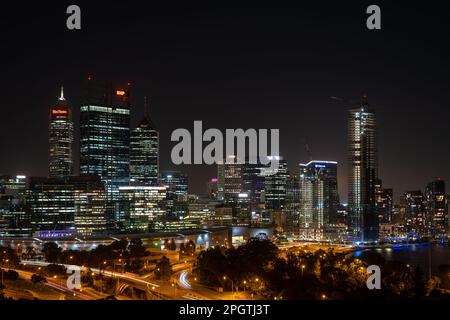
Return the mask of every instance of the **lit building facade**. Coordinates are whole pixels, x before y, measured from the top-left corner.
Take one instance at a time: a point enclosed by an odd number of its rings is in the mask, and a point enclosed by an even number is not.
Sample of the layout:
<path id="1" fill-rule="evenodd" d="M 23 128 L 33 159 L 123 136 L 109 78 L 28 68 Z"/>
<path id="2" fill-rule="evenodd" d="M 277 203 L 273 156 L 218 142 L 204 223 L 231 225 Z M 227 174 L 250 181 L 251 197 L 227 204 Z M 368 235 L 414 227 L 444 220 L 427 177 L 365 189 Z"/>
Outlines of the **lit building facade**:
<path id="1" fill-rule="evenodd" d="M 121 225 L 123 225 L 124 231 L 131 232 L 148 232 L 150 223 L 167 218 L 166 217 L 166 199 L 167 187 L 141 186 L 124 186 L 119 188 L 120 196 L 120 209 Z"/>
<path id="2" fill-rule="evenodd" d="M 89 237 L 89 236 L 105 234 L 107 230 L 106 201 L 106 194 L 103 182 L 99 176 L 82 176 L 78 177 L 71 177 L 68 182 L 73 187 L 75 211 L 74 220 L 77 235 L 81 237 Z"/>
<path id="3" fill-rule="evenodd" d="M 26 199 L 27 205 L 27 209 L 31 218 L 31 223 L 33 232 L 53 231 L 54 232 L 75 232 L 75 208 L 73 187 L 63 179 L 35 178 L 30 178 Z"/>
<path id="4" fill-rule="evenodd" d="M 131 131 L 130 142 L 130 179 L 133 181 L 142 183 L 151 186 L 158 186 L 159 170 L 159 134 L 156 128 L 148 116 L 146 115 L 144 118 L 135 129 Z"/>
<path id="5" fill-rule="evenodd" d="M 0 237 L 26 237 L 31 236 L 31 222 L 30 217 L 26 209 L 25 201 L 26 191 L 26 177 L 21 175 L 14 176 L 0 176 Z"/>
<path id="6" fill-rule="evenodd" d="M 349 187 L 348 192 L 351 236 L 354 241 L 359 241 L 372 242 L 378 240 L 378 234 L 379 226 L 375 200 L 375 186 L 378 176 L 376 128 L 376 117 L 374 111 L 369 108 L 365 97 L 359 108 L 349 110 L 348 121 L 349 174 Z"/>
<path id="7" fill-rule="evenodd" d="M 412 191 L 408 191 L 403 194 L 400 199 L 401 211 L 403 212 L 404 218 L 405 232 L 413 232 L 419 235 L 423 235 L 427 233 L 428 227 L 426 212 L 425 202 L 425 198 L 421 190 L 414 190 Z"/>
<path id="8" fill-rule="evenodd" d="M 310 227 L 320 229 L 337 223 L 337 213 L 339 206 L 339 202 L 337 178 L 337 162 L 329 161 L 312 161 L 306 164 L 300 164 L 300 173 L 299 177 L 300 191 L 300 224 L 302 228 L 306 228 Z"/>
<path id="9" fill-rule="evenodd" d="M 218 193 L 218 200 L 222 201 L 227 204 L 236 204 L 239 199 L 239 194 L 242 194 L 243 184 L 243 165 L 240 160 L 233 156 L 228 156 L 224 161 L 220 161 L 217 165 L 217 173 L 218 181 L 217 185 Z"/>
<path id="10" fill-rule="evenodd" d="M 61 95 L 56 105 L 51 108 L 49 117 L 49 176 L 52 178 L 63 178 L 72 175 L 73 171 L 73 153 L 74 131 L 74 126 L 72 121 L 71 110 L 67 103 L 66 99 L 64 97 L 63 88 L 61 88 Z"/>
<path id="11" fill-rule="evenodd" d="M 101 91 L 99 95 L 103 94 L 103 98 L 93 95 L 88 97 L 88 102 L 81 105 L 80 112 L 80 175 L 99 175 L 105 184 L 107 201 L 107 208 L 108 224 L 109 228 L 114 229 L 120 228 L 117 221 L 120 220 L 118 208 L 119 194 L 119 187 L 129 185 L 130 153 L 130 118 L 129 89 L 115 89 L 109 88 L 105 91 Z"/>
<path id="12" fill-rule="evenodd" d="M 393 189 L 384 189 L 382 184 L 382 180 L 378 179 L 375 187 L 376 203 L 376 207 L 378 215 L 378 219 L 380 224 L 385 223 L 391 223 L 392 219 L 393 199 Z"/>
<path id="13" fill-rule="evenodd" d="M 168 215 L 175 217 L 181 218 L 185 216 L 187 208 L 188 184 L 188 177 L 186 174 L 176 171 L 163 171 L 160 176 L 160 184 L 167 187 L 167 200 L 166 207 Z"/>
<path id="14" fill-rule="evenodd" d="M 438 179 L 429 183 L 426 188 L 425 194 L 426 208 L 427 212 L 427 216 L 429 223 L 431 234 L 434 238 L 441 238 L 448 234 L 449 228 L 448 205 L 448 201 L 446 192 L 445 183 L 443 180 Z"/>
<path id="15" fill-rule="evenodd" d="M 285 205 L 286 197 L 286 190 L 287 182 L 289 177 L 289 173 L 287 163 L 288 162 L 281 157 L 278 157 L 279 165 L 277 169 L 273 169 L 273 172 L 269 169 L 265 170 L 265 206 L 266 210 L 274 210 L 283 209 Z"/>

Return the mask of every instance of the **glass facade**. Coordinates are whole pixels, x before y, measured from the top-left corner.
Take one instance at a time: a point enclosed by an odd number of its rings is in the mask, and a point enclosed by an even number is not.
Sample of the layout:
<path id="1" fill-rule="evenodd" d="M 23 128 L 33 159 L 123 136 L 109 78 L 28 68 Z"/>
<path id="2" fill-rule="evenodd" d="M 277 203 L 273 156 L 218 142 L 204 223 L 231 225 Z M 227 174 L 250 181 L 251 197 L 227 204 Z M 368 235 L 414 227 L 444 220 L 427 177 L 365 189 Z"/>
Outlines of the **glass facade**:
<path id="1" fill-rule="evenodd" d="M 139 186 L 125 186 L 119 188 L 120 196 L 120 214 L 125 231 L 130 232 L 148 232 L 150 223 L 164 219 L 166 216 L 166 199 L 167 187 Z"/>
<path id="2" fill-rule="evenodd" d="M 71 115 L 71 110 L 67 104 L 62 91 L 57 105 L 51 108 L 49 118 L 49 176 L 53 178 L 61 178 L 69 176 L 73 173 L 73 154 L 74 128 Z"/>
<path id="3" fill-rule="evenodd" d="M 131 132 L 130 143 L 130 179 L 136 182 L 144 183 L 145 185 L 154 186 L 158 186 L 159 170 L 159 134 L 155 127 L 151 122 L 149 118 L 145 117 L 137 127 Z"/>
<path id="4" fill-rule="evenodd" d="M 337 177 L 337 162 L 327 161 L 312 161 L 307 164 L 300 164 L 300 173 L 299 177 L 300 189 L 300 208 L 301 206 L 300 223 L 301 227 L 306 228 L 310 227 L 318 229 L 333 225 L 337 223 L 337 212 L 339 204 Z"/>
<path id="5" fill-rule="evenodd" d="M 351 235 L 354 241 L 365 241 L 370 242 L 378 240 L 378 233 L 379 227 L 375 196 L 375 185 L 378 178 L 377 165 L 376 120 L 375 114 L 369 107 L 367 102 L 363 101 L 360 108 L 353 109 L 349 110 L 348 125 L 349 169 L 349 185 L 348 194 Z"/>
<path id="6" fill-rule="evenodd" d="M 75 209 L 73 186 L 69 185 L 65 180 L 61 179 L 35 178 L 30 178 L 29 188 L 27 192 L 27 210 L 29 210 L 33 232 L 50 231 L 58 231 L 75 230 L 75 221 L 74 223 Z"/>
<path id="7" fill-rule="evenodd" d="M 167 212 L 168 216 L 181 218 L 185 216 L 187 212 L 187 206 L 188 184 L 188 177 L 186 174 L 176 171 L 162 171 L 160 178 L 160 184 L 167 187 Z"/>
<path id="8" fill-rule="evenodd" d="M 0 176 L 0 237 L 27 237 L 31 235 L 31 224 L 30 217 L 26 209 L 25 203 L 26 189 L 26 177 L 20 175 L 15 177 L 9 176 Z"/>
<path id="9" fill-rule="evenodd" d="M 118 221 L 120 219 L 118 209 L 119 191 L 119 187 L 128 185 L 129 181 L 130 123 L 130 109 L 123 107 L 114 107 L 88 104 L 90 105 L 82 105 L 80 111 L 80 175 L 99 175 L 105 184 L 107 201 L 107 208 L 108 224 L 110 228 L 119 228 Z"/>

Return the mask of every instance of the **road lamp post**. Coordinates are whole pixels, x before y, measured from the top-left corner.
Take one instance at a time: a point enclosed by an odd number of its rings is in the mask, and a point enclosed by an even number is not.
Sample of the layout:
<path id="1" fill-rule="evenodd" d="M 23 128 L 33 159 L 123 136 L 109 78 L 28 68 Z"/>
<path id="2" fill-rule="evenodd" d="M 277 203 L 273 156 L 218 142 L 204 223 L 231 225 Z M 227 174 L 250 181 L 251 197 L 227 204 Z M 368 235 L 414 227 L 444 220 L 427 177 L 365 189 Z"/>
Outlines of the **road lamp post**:
<path id="1" fill-rule="evenodd" d="M 231 281 L 232 289 L 232 298 L 234 301 L 234 283 L 232 279 L 230 278 L 229 280 Z M 225 276 L 222 278 L 225 280 L 229 279 Z"/>

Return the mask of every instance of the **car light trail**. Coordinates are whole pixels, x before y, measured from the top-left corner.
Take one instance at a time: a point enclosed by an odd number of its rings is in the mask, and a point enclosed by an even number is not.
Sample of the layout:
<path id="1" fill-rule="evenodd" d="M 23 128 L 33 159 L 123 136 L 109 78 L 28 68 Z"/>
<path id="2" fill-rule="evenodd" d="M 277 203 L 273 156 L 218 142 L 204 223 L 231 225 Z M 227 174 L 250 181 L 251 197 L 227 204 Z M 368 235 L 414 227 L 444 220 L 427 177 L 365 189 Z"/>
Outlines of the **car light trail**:
<path id="1" fill-rule="evenodd" d="M 180 275 L 179 277 L 179 281 L 183 288 L 188 290 L 192 290 L 192 288 L 190 284 L 187 280 L 188 273 L 187 271 L 183 271 Z"/>

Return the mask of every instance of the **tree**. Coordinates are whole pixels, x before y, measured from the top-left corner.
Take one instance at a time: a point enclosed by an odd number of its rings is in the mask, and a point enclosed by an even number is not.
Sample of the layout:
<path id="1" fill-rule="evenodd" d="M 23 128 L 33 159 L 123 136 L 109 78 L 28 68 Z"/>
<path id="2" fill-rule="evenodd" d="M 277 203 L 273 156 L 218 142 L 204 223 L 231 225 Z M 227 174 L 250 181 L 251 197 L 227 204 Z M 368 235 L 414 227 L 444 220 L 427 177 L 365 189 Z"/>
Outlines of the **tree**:
<path id="1" fill-rule="evenodd" d="M 67 269 L 63 265 L 53 264 L 48 264 L 44 269 L 44 273 L 48 276 L 62 275 L 66 275 L 67 273 Z"/>
<path id="2" fill-rule="evenodd" d="M 170 264 L 170 260 L 165 256 L 163 256 L 156 266 L 155 275 L 156 278 L 162 280 L 169 280 L 171 275 L 172 275 L 172 268 Z"/>
<path id="3" fill-rule="evenodd" d="M 33 274 L 31 277 L 31 279 L 32 283 L 36 284 L 40 283 L 44 283 L 47 282 L 46 278 L 41 276 L 37 274 Z"/>
<path id="4" fill-rule="evenodd" d="M 426 291 L 425 288 L 424 273 L 420 267 L 416 267 L 414 271 L 413 281 L 414 283 L 414 295 L 416 299 L 422 299 L 425 295 Z"/>
<path id="5" fill-rule="evenodd" d="M 61 255 L 62 250 L 56 243 L 52 242 L 46 242 L 48 243 L 44 243 L 42 251 L 47 262 L 54 263 L 59 262 Z"/>
<path id="6" fill-rule="evenodd" d="M 128 245 L 128 249 L 130 252 L 130 257 L 133 258 L 141 258 L 147 256 L 148 254 L 145 247 L 144 247 L 141 239 L 132 239 L 129 246 Z"/>
<path id="7" fill-rule="evenodd" d="M 173 238 L 169 241 L 168 242 L 167 249 L 173 251 L 177 250 L 176 249 L 176 244 L 174 239 Z"/>

